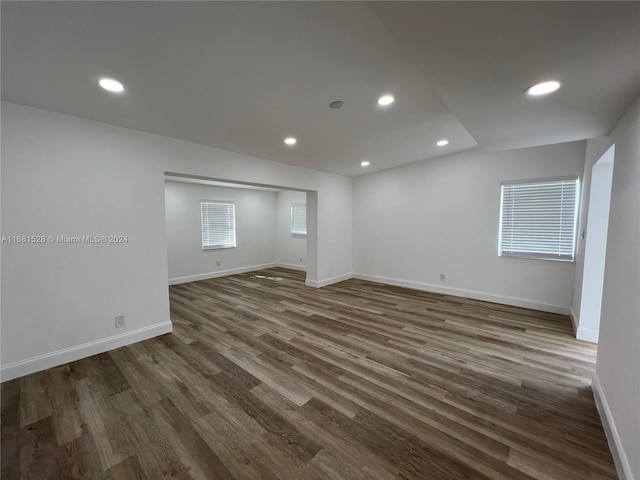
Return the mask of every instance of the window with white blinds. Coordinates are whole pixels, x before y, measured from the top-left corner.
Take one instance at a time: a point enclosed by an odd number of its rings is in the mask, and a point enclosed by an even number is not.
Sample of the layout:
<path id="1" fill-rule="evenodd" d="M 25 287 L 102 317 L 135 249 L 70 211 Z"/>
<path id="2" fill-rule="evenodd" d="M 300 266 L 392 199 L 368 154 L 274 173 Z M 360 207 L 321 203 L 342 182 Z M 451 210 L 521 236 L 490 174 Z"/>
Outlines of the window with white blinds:
<path id="1" fill-rule="evenodd" d="M 201 201 L 202 250 L 236 247 L 235 222 L 235 204 L 231 202 L 223 202 Z"/>
<path id="2" fill-rule="evenodd" d="M 303 236 L 307 234 L 306 221 L 306 204 L 291 204 L 291 222 L 290 231 L 291 235 L 299 236 Z"/>
<path id="3" fill-rule="evenodd" d="M 550 260 L 573 261 L 575 250 L 575 238 L 578 208 L 579 181 L 577 177 L 567 177 L 556 179 L 546 179 L 506 182 L 502 182 L 499 242 L 499 255 L 503 256 Z"/>

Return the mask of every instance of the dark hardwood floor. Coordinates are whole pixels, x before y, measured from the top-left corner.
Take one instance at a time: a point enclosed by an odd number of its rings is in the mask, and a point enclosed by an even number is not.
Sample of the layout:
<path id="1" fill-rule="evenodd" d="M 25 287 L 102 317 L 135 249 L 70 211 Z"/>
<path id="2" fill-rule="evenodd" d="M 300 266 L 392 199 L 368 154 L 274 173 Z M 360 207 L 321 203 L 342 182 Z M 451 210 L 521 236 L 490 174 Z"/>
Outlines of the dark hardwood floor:
<path id="1" fill-rule="evenodd" d="M 228 479 L 301 480 L 614 479 L 615 471 L 590 388 L 596 347 L 574 339 L 568 317 L 353 280 L 317 290 L 305 287 L 302 272 L 274 269 L 170 287 L 173 333 L 2 384 L 2 479 Z"/>

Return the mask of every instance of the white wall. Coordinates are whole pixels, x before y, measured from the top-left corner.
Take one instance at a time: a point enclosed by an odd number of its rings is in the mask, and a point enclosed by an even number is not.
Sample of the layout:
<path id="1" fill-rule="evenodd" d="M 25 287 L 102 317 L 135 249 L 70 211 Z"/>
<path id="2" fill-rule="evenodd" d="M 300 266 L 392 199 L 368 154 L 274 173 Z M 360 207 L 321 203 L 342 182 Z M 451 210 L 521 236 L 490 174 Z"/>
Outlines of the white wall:
<path id="1" fill-rule="evenodd" d="M 272 265 L 275 259 L 275 247 L 276 192 L 236 188 L 232 188 L 171 181 L 166 181 L 165 186 L 165 202 L 169 283 L 174 284 L 254 270 Z M 203 250 L 201 246 L 201 219 L 200 204 L 201 200 L 211 200 L 230 201 L 235 203 L 236 223 L 236 248 Z"/>
<path id="2" fill-rule="evenodd" d="M 631 106 L 610 135 L 615 147 L 614 171 L 610 209 L 604 284 L 597 363 L 593 387 L 610 442 L 614 447 L 614 458 L 617 462 L 621 478 L 639 480 L 640 476 L 640 239 L 640 96 Z"/>
<path id="3" fill-rule="evenodd" d="M 2 379 L 41 369 L 130 341 L 170 331 L 167 279 L 166 247 L 164 240 L 164 184 L 161 172 L 154 159 L 127 144 L 118 130 L 48 112 L 2 104 L 2 236 L 29 235 L 45 236 L 46 244 L 3 244 L 2 281 Z M 46 237 L 50 236 L 127 235 L 127 242 L 119 244 L 62 244 Z M 115 330 L 114 319 L 115 315 L 125 315 L 125 327 Z"/>
<path id="4" fill-rule="evenodd" d="M 352 220 L 352 179 L 348 177 L 348 188 L 330 190 L 326 188 L 319 189 L 316 194 L 307 194 L 307 285 L 320 287 L 351 277 L 352 267 L 352 256 L 347 259 L 341 254 L 340 249 L 348 246 L 351 253 L 353 224 L 346 225 L 342 218 L 346 217 Z M 331 248 L 318 249 L 317 259 L 318 265 L 329 267 L 322 270 L 323 276 L 319 277 L 318 283 L 310 282 L 308 273 L 312 270 L 313 263 L 312 254 L 312 244 L 310 240 L 314 240 L 314 231 L 316 232 L 318 245 L 339 242 L 341 247 L 335 250 Z M 323 184 L 329 180 L 325 178 L 322 183 L 325 188 L 329 186 Z M 317 217 L 313 218 L 316 211 Z M 345 270 L 350 273 L 345 275 Z"/>
<path id="5" fill-rule="evenodd" d="M 363 278 L 544 310 L 568 313 L 571 300 L 574 272 L 574 263 L 497 257 L 500 192 L 501 181 L 582 174 L 585 148 L 584 141 L 496 153 L 489 153 L 476 149 L 356 178 L 354 182 L 354 275 Z M 444 272 L 446 280 L 442 283 L 438 277 Z"/>
<path id="6" fill-rule="evenodd" d="M 290 232 L 291 214 L 291 204 L 296 203 L 306 204 L 307 201 L 305 192 L 288 191 L 279 191 L 276 196 L 277 201 L 276 212 L 275 239 L 276 237 L 276 253 L 275 258 L 277 264 L 291 268 L 303 270 L 306 269 L 306 237 L 292 236 Z"/>
<path id="7" fill-rule="evenodd" d="M 586 232 L 589 203 L 592 169 L 595 164 L 611 146 L 612 142 L 610 138 L 605 136 L 587 140 L 585 152 L 585 162 L 581 186 L 581 192 L 580 209 L 578 223 L 578 230 L 575 258 L 574 292 L 571 307 L 571 318 L 574 325 L 574 330 L 577 331 L 580 315 L 580 311 L 584 269 L 584 258 L 586 239 L 582 237 L 582 232 Z"/>
<path id="8" fill-rule="evenodd" d="M 164 202 L 164 172 L 309 190 L 317 200 L 317 217 L 312 215 L 318 238 L 310 243 L 307 266 L 308 284 L 317 286 L 349 276 L 351 271 L 351 179 L 298 167 L 294 167 L 213 148 L 82 119 L 44 110 L 2 102 L 2 235 L 102 235 L 119 234 L 128 235 L 130 243 L 115 245 L 64 245 L 56 244 L 2 245 L 2 379 L 6 380 L 170 330 L 167 284 L 168 274 Z M 114 315 L 126 315 L 126 327 L 115 330 Z M 345 207 L 336 209 L 336 202 Z"/>
<path id="9" fill-rule="evenodd" d="M 590 187 L 588 217 L 586 230 L 584 255 L 583 282 L 580 294 L 581 298 L 580 315 L 576 332 L 576 338 L 597 343 L 598 338 L 604 277 L 608 223 L 613 171 L 614 153 L 615 147 L 611 146 L 594 166 L 592 170 Z"/>

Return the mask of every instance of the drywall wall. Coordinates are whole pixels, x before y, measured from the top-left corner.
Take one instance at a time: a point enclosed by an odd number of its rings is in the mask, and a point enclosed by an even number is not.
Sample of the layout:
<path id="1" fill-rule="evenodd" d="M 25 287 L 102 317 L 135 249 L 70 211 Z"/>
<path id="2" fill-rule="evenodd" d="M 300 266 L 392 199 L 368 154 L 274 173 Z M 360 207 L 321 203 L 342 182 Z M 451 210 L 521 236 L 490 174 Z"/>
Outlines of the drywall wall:
<path id="1" fill-rule="evenodd" d="M 146 157 L 139 149 L 131 148 L 115 129 L 48 112 L 2 104 L 2 236 L 24 239 L 19 243 L 8 241 L 2 244 L 4 260 L 2 264 L 2 380 L 10 378 L 171 330 L 167 292 L 167 266 L 164 227 L 164 183 L 153 158 Z M 125 315 L 125 326 L 115 329 L 115 318 L 119 315 Z"/>
<path id="2" fill-rule="evenodd" d="M 6 380 L 170 330 L 167 284 L 168 274 L 164 200 L 164 176 L 167 172 L 310 191 L 313 201 L 311 218 L 313 241 L 309 242 L 307 284 L 317 286 L 348 277 L 351 271 L 351 179 L 339 176 L 250 157 L 222 150 L 82 119 L 54 112 L 2 102 L 2 235 L 127 235 L 127 242 L 115 244 L 2 244 L 2 379 Z M 116 315 L 126 315 L 126 326 L 116 330 L 113 323 Z M 336 202 L 344 203 L 345 208 L 335 209 Z"/>
<path id="3" fill-rule="evenodd" d="M 588 217 L 585 238 L 585 244 L 583 266 L 583 282 L 581 292 L 581 303 L 576 338 L 597 343 L 598 338 L 604 277 L 609 210 L 614 162 L 614 153 L 615 147 L 611 146 L 594 166 L 592 170 L 590 187 Z"/>
<path id="4" fill-rule="evenodd" d="M 576 245 L 575 262 L 574 289 L 571 306 L 571 318 L 574 326 L 574 330 L 577 331 L 580 317 L 580 309 L 582 297 L 582 291 L 584 268 L 584 258 L 586 239 L 583 235 L 587 228 L 587 224 L 591 183 L 591 177 L 593 166 L 611 146 L 612 142 L 610 138 L 605 136 L 587 140 L 585 152 L 585 162 L 581 185 L 581 195 L 580 208 L 578 222 L 578 232 Z"/>
<path id="5" fill-rule="evenodd" d="M 306 269 L 306 237 L 292 236 L 290 232 L 291 214 L 291 205 L 295 203 L 302 204 L 306 204 L 307 201 L 305 192 L 285 191 L 281 191 L 276 194 L 277 203 L 276 210 L 276 222 L 275 226 L 276 248 L 276 253 L 275 258 L 278 265 L 301 270 Z"/>
<path id="6" fill-rule="evenodd" d="M 232 188 L 171 181 L 166 181 L 165 186 L 165 203 L 169 284 L 176 284 L 253 270 L 272 265 L 275 258 L 275 246 L 276 192 L 237 188 Z M 200 202 L 204 200 L 234 202 L 236 221 L 236 248 L 202 250 Z"/>
<path id="7" fill-rule="evenodd" d="M 350 254 L 348 266 L 344 261 L 340 249 L 352 246 L 352 223 L 346 225 L 342 218 L 352 219 L 352 179 L 348 177 L 348 188 L 330 189 L 327 183 L 330 179 L 326 177 L 320 181 L 321 188 L 311 194 L 307 193 L 307 285 L 322 287 L 351 277 L 352 267 L 352 258 Z M 309 273 L 312 269 L 314 260 L 312 256 L 314 239 L 318 242 L 317 255 L 318 270 L 322 272 L 322 276 L 318 275 L 318 281 L 309 280 Z M 320 248 L 321 245 L 335 244 L 335 242 L 340 243 L 338 250 L 334 251 L 330 248 Z"/>
<path id="8" fill-rule="evenodd" d="M 621 478 L 629 480 L 640 480 L 640 247 L 640 96 L 630 107 L 609 136 L 615 146 L 614 168 L 610 208 L 604 283 L 596 370 L 594 388 L 610 443 L 614 446 L 614 454 Z"/>
<path id="9" fill-rule="evenodd" d="M 354 179 L 354 275 L 362 278 L 550 311 L 569 313 L 574 272 L 574 263 L 497 257 L 497 248 L 501 181 L 582 174 L 585 148 L 584 141 L 496 153 L 489 153 L 476 149 L 360 177 Z M 440 281 L 440 274 L 445 274 L 445 281 Z"/>

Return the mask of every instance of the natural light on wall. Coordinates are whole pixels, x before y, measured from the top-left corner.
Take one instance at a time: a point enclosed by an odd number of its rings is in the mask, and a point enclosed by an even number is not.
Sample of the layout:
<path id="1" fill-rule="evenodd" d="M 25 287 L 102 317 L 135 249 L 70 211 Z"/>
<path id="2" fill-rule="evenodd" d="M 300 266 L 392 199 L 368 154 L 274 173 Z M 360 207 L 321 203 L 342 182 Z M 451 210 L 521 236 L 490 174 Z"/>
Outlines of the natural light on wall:
<path id="1" fill-rule="evenodd" d="M 563 261 L 574 261 L 575 238 L 578 208 L 579 188 L 579 179 L 575 177 L 502 182 L 501 195 L 500 225 L 498 256 Z"/>

